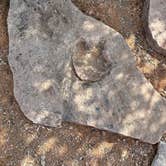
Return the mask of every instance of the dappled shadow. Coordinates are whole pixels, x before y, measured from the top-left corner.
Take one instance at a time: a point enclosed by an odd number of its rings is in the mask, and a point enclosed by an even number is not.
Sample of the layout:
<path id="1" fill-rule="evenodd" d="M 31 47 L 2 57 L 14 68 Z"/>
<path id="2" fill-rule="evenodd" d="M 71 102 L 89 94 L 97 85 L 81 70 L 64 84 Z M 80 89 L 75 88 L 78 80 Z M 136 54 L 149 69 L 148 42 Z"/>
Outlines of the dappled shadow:
<path id="1" fill-rule="evenodd" d="M 163 58 L 158 54 L 148 47 L 145 36 L 143 23 L 147 23 L 147 13 L 143 10 L 147 9 L 148 2 L 142 1 L 138 1 L 136 5 L 132 8 L 127 7 L 129 2 L 131 6 L 136 2 L 131 2 L 129 1 L 125 2 L 125 8 L 123 5 L 116 1 L 99 2 L 93 3 L 93 2 L 89 0 L 84 3 L 80 0 L 74 0 L 74 3 L 79 6 L 79 8 L 85 12 L 87 14 L 93 16 L 98 19 L 102 21 L 108 25 L 112 27 L 121 33 L 125 38 L 127 42 L 137 58 L 137 63 L 138 67 L 145 75 L 151 82 L 156 89 L 161 92 L 162 95 L 165 96 L 164 93 L 166 86 L 166 79 L 165 73 L 166 69 L 160 65 L 165 64 L 165 59 Z M 148 61 L 148 56 L 150 57 L 151 55 L 156 58 L 157 58 L 159 62 L 150 73 L 145 72 L 147 71 L 141 70 L 146 68 L 149 69 L 153 67 L 153 62 L 155 59 L 151 57 L 150 61 L 149 59 Z M 129 26 L 128 22 L 132 22 L 133 26 Z M 145 64 L 145 60 L 142 64 L 142 59 L 147 59 Z M 132 13 L 132 17 L 127 16 Z M 125 21 L 121 21 L 121 18 L 125 19 L 123 20 Z M 141 62 L 138 60 L 141 59 Z M 114 14 L 111 13 L 114 12 Z M 147 66 L 148 63 L 148 68 Z M 161 71 L 162 68 L 162 73 Z"/>
<path id="2" fill-rule="evenodd" d="M 142 53 L 138 50 L 138 48 L 142 48 L 147 52 L 154 56 L 158 59 L 160 59 L 164 57 L 165 53 L 158 52 L 155 41 L 153 40 L 148 27 L 148 22 L 149 4 L 150 0 L 141 0 L 131 1 L 133 0 L 121 1 L 111 0 L 102 2 L 98 1 L 88 0 L 85 2 L 82 0 L 72 0 L 82 11 L 91 16 L 103 22 L 113 28 L 117 31 L 121 33 L 126 40 L 133 52 L 137 51 L 137 55 Z M 133 40 L 133 36 L 135 39 L 135 43 L 131 40 Z"/>
<path id="3" fill-rule="evenodd" d="M 0 161 L 2 166 L 10 165 L 29 164 L 39 165 L 45 161 L 47 165 L 69 165 L 74 164 L 85 165 L 86 163 L 90 165 L 110 165 L 110 163 L 117 165 L 133 165 L 133 166 L 137 164 L 146 166 L 150 165 L 150 164 L 155 153 L 155 146 L 148 144 L 129 138 L 115 134 L 110 132 L 102 131 L 92 128 L 73 124 L 69 123 L 63 123 L 62 127 L 58 129 L 46 127 L 41 127 L 43 126 L 33 124 L 28 120 L 24 116 L 15 100 L 12 92 L 13 90 L 12 76 L 8 64 L 0 66 L 0 75 L 4 78 L 0 80 L 0 89 L 2 85 L 2 89 L 0 92 L 0 103 L 3 107 L 4 111 L 0 116 L 2 120 L 2 125 L 0 125 L 4 129 L 5 141 L 2 148 L 0 148 Z M 46 81 L 43 86 L 38 86 L 45 90 L 50 86 L 50 81 Z M 121 73 L 117 78 L 117 80 L 121 77 Z M 3 57 L 8 54 L 2 54 Z M 154 95 L 152 93 L 151 97 Z"/>
<path id="4" fill-rule="evenodd" d="M 75 121 L 76 123 L 87 124 L 91 126 L 95 126 L 99 128 L 103 128 L 135 137 L 148 141 L 153 142 L 158 141 L 162 135 L 165 131 L 166 122 L 165 119 L 165 100 L 155 91 L 153 89 L 152 85 L 146 81 L 140 73 L 137 73 L 135 67 L 131 68 L 131 63 L 129 69 L 117 70 L 113 79 L 112 75 L 107 76 L 112 78 L 110 81 L 95 83 L 83 84 L 78 81 L 71 86 L 73 88 L 74 94 L 71 98 L 72 98 L 74 103 L 71 112 L 65 112 L 66 117 L 63 117 L 67 120 L 71 121 Z M 82 88 L 81 83 L 83 86 Z"/>
<path id="5" fill-rule="evenodd" d="M 19 103 L 22 110 L 27 117 L 34 122 L 49 126 L 55 126 L 60 125 L 61 121 L 70 121 L 116 132 L 143 140 L 149 142 L 154 143 L 158 142 L 165 129 L 166 118 L 164 119 L 166 113 L 164 110 L 166 105 L 166 101 L 157 93 L 144 77 L 136 68 L 134 59 L 129 50 L 121 35 L 116 32 L 105 25 L 89 17 L 84 16 L 70 1 L 63 2 L 58 1 L 49 6 L 49 12 L 56 9 L 60 11 L 59 18 L 55 18 L 62 23 L 57 24 L 57 29 L 61 29 L 65 24 L 67 28 L 62 29 L 63 35 L 59 37 L 60 41 L 64 41 L 63 43 L 55 41 L 56 35 L 49 35 L 41 36 L 39 29 L 42 24 L 40 19 L 37 21 L 32 19 L 33 24 L 23 30 L 26 42 L 21 42 L 17 43 L 13 39 L 21 40 L 23 36 L 22 31 L 16 35 L 12 26 L 16 20 L 12 15 L 12 10 L 10 11 L 9 24 L 9 36 L 11 37 L 10 44 L 15 46 L 10 47 L 9 59 L 14 76 L 15 86 L 14 90 L 16 98 Z M 93 52 L 99 61 L 99 54 L 110 61 L 111 67 L 110 71 L 100 80 L 90 82 L 85 80 L 81 80 L 77 77 L 79 69 L 74 72 L 71 64 L 71 58 L 75 52 L 77 43 L 83 36 L 87 43 L 85 47 L 89 47 L 88 43 L 99 44 L 104 38 L 104 44 L 98 53 L 91 51 L 85 55 L 89 58 Z M 48 14 L 48 11 L 43 9 L 42 4 L 37 11 L 43 16 Z M 23 5 L 32 6 L 32 10 L 36 8 L 36 4 L 25 1 Z M 51 17 L 51 13 L 49 13 L 50 17 L 46 25 L 55 24 Z M 29 9 L 25 8 L 26 12 L 21 10 L 21 17 L 25 17 Z M 68 32 L 74 34 L 70 38 L 66 38 Z M 28 19 L 24 19 L 24 24 L 28 25 Z M 15 28 L 17 29 L 23 22 L 21 21 Z M 35 9 L 30 15 L 31 18 L 36 11 Z M 28 29 L 36 31 L 36 35 Z M 83 67 L 84 71 L 87 71 L 85 64 Z M 99 73 L 93 71 L 92 75 Z M 98 50 L 92 45 L 93 50 Z M 80 53 L 86 54 L 81 49 Z M 59 7 L 65 4 L 65 8 Z M 17 46 L 17 52 L 14 50 Z M 87 72 L 83 74 L 91 74 Z M 67 15 L 71 16 L 68 19 Z M 91 69 L 96 71 L 96 68 Z M 71 12 L 72 9 L 76 11 Z M 159 118 L 161 121 L 157 122 Z M 17 67 L 13 64 L 16 63 Z M 51 18 L 51 23 L 49 22 Z M 73 66 L 76 67 L 74 63 Z"/>

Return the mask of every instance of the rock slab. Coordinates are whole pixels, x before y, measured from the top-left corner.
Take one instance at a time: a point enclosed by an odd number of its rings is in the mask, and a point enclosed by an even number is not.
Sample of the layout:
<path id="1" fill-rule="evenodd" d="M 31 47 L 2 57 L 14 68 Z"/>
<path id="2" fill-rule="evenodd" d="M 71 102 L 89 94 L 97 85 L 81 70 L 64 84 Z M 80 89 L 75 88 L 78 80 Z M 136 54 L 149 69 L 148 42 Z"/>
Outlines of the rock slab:
<path id="1" fill-rule="evenodd" d="M 146 31 L 147 39 L 152 48 L 153 49 L 157 52 L 166 56 L 166 1 L 164 0 L 146 0 L 145 8 L 145 15 L 148 15 L 148 24 L 146 28 L 148 29 Z"/>
<path id="2" fill-rule="evenodd" d="M 166 143 L 164 142 L 160 142 L 158 147 L 158 151 L 153 161 L 151 166 L 166 166 Z"/>
<path id="3" fill-rule="evenodd" d="M 103 23 L 85 15 L 75 7 L 71 0 L 11 0 L 8 19 L 9 41 L 9 62 L 13 73 L 14 83 L 14 94 L 24 114 L 33 122 L 49 126 L 59 126 L 63 120 L 91 126 L 101 129 L 111 131 L 152 143 L 158 142 L 161 136 L 166 129 L 166 101 L 154 90 L 152 86 L 137 69 L 135 64 L 135 60 L 122 36 L 117 32 Z"/>

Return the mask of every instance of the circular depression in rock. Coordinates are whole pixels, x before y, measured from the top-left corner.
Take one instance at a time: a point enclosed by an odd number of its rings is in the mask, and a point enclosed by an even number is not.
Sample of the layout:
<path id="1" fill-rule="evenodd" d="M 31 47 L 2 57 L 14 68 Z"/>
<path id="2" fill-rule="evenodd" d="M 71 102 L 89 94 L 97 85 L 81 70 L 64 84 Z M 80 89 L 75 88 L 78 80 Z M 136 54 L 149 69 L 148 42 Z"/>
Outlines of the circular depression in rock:
<path id="1" fill-rule="evenodd" d="M 92 42 L 88 42 L 83 39 L 82 39 L 77 42 L 76 47 L 72 56 L 72 61 L 73 69 L 76 75 L 80 80 L 88 82 L 93 82 L 101 80 L 102 78 L 108 74 L 111 69 L 111 62 L 108 55 L 105 50 L 105 40 L 100 40 L 97 44 Z"/>

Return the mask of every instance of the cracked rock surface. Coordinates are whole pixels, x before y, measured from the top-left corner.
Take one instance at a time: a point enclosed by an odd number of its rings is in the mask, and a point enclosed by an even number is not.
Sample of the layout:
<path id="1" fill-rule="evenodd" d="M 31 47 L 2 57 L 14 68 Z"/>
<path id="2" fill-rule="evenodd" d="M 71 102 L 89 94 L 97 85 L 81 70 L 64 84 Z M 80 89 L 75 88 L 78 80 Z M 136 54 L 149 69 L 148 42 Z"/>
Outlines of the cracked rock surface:
<path id="1" fill-rule="evenodd" d="M 129 49 L 122 36 L 117 32 L 103 23 L 85 15 L 75 7 L 70 0 L 28 0 L 11 0 L 8 20 L 9 38 L 9 62 L 13 73 L 14 83 L 14 94 L 24 114 L 33 122 L 49 126 L 59 126 L 62 121 L 69 121 L 91 126 L 101 129 L 109 130 L 118 133 L 140 139 L 147 142 L 154 143 L 158 142 L 163 133 L 166 129 L 166 101 L 155 91 L 150 83 L 145 79 L 144 75 L 139 72 L 136 67 L 134 58 Z"/>

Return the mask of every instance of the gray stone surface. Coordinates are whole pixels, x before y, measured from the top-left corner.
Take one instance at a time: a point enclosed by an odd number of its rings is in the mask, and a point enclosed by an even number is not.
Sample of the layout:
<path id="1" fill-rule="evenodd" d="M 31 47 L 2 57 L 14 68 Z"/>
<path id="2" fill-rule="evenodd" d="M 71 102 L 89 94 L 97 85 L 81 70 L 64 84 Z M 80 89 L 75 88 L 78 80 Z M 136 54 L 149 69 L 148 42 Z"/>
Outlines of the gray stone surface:
<path id="1" fill-rule="evenodd" d="M 150 33 L 147 32 L 149 42 L 156 51 L 165 55 L 166 57 L 166 0 L 150 0 L 149 8 L 148 15 L 149 13 L 148 20 L 149 24 L 148 25 Z M 149 0 L 146 1 L 149 3 Z"/>
<path id="2" fill-rule="evenodd" d="M 0 113 L 4 112 L 3 111 L 2 107 L 0 105 Z"/>
<path id="3" fill-rule="evenodd" d="M 151 166 L 166 166 L 166 143 L 164 142 L 160 142 L 158 147 L 158 151 L 153 161 Z"/>
<path id="4" fill-rule="evenodd" d="M 119 33 L 99 21 L 85 15 L 76 8 L 70 0 L 11 0 L 8 20 L 9 38 L 9 62 L 13 73 L 14 83 L 14 94 L 22 110 L 27 117 L 34 122 L 50 126 L 56 126 L 60 125 L 62 121 L 70 121 L 103 129 L 140 139 L 147 142 L 156 143 L 166 129 L 166 101 L 154 90 L 152 86 L 136 68 L 135 60 L 123 38 Z"/>

